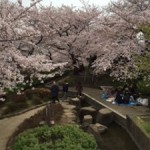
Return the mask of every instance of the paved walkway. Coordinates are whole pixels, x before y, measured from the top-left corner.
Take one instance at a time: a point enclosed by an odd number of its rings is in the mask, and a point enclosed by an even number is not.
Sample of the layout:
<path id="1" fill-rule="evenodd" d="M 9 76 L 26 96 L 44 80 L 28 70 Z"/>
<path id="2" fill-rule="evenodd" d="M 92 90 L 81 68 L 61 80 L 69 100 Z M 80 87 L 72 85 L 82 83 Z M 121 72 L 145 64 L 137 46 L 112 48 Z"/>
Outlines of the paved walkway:
<path id="1" fill-rule="evenodd" d="M 44 108 L 44 106 L 42 106 L 42 107 L 34 109 L 19 115 L 7 118 L 1 119 L 0 122 L 0 150 L 6 150 L 6 144 L 9 138 L 13 133 L 16 129 L 19 124 L 23 122 L 26 118 L 29 118 L 35 114 L 40 110 Z M 150 108 L 149 108 L 142 106 L 120 106 L 114 105 L 110 103 L 100 99 L 100 90 L 98 89 L 84 88 L 84 94 L 85 94 L 90 97 L 91 97 L 96 101 L 109 108 L 112 109 L 117 112 L 125 116 L 128 115 L 135 115 L 150 114 Z M 75 88 L 70 88 L 71 91 L 75 91 Z"/>
<path id="2" fill-rule="evenodd" d="M 27 118 L 29 118 L 35 114 L 40 110 L 44 108 L 44 106 L 42 106 L 42 107 L 34 109 L 35 110 L 31 110 L 27 112 L 13 117 L 5 118 L 0 120 L 0 150 L 6 150 L 6 145 L 9 138 L 14 132 L 17 128 L 18 125 L 19 127 L 19 123 L 20 124 Z"/>

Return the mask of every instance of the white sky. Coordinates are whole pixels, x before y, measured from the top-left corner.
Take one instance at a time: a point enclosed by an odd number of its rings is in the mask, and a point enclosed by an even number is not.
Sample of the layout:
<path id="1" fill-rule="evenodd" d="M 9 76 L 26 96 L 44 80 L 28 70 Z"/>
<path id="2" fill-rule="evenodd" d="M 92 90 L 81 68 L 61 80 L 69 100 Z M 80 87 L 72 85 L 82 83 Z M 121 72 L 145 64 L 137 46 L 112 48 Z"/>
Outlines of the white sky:
<path id="1" fill-rule="evenodd" d="M 82 6 L 80 1 L 78 0 L 43 0 L 42 4 L 47 5 L 49 5 L 52 1 L 52 5 L 55 6 L 61 6 L 62 4 L 71 6 L 72 5 L 78 7 Z M 100 6 L 100 7 L 105 6 L 110 2 L 113 1 L 117 1 L 115 0 L 88 0 L 89 2 L 89 4 L 94 4 Z M 30 2 L 29 4 L 30 0 L 21 0 L 23 1 L 23 5 L 25 6 L 29 6 Z M 8 1 L 17 2 L 17 0 L 16 0 L 10 0 Z"/>

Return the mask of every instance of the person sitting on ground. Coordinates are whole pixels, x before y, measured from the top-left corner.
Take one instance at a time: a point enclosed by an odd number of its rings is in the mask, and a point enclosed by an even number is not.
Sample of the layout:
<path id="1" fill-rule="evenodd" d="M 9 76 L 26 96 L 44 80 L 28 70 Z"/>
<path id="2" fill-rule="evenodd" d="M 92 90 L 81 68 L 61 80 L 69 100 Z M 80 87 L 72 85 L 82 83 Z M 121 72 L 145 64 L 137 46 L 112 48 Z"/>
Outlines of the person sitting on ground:
<path id="1" fill-rule="evenodd" d="M 124 87 L 126 88 L 119 89 L 116 96 L 115 101 L 116 102 L 119 104 L 129 104 L 132 103 L 130 102 L 135 103 L 134 97 L 133 96 L 129 90 L 129 88 L 128 87 Z"/>
<path id="2" fill-rule="evenodd" d="M 105 100 L 109 98 L 110 97 L 110 93 L 109 89 L 105 87 L 105 89 L 103 86 L 102 91 L 102 93 L 100 97 L 101 98 Z"/>
<path id="3" fill-rule="evenodd" d="M 126 88 L 123 92 L 123 96 L 122 103 L 125 104 L 129 104 L 130 100 L 130 94 L 128 89 Z"/>
<path id="4" fill-rule="evenodd" d="M 116 88 L 112 88 L 110 91 L 110 94 L 107 94 L 110 96 L 105 100 L 109 102 L 114 102 L 117 92 L 117 89 Z"/>
<path id="5" fill-rule="evenodd" d="M 124 96 L 123 92 L 121 88 L 118 88 L 117 91 L 116 96 L 114 101 L 119 104 L 122 104 L 123 102 Z"/>
<path id="6" fill-rule="evenodd" d="M 129 87 L 129 91 L 130 93 L 133 97 L 135 99 L 138 97 L 137 88 L 135 84 L 130 84 Z"/>

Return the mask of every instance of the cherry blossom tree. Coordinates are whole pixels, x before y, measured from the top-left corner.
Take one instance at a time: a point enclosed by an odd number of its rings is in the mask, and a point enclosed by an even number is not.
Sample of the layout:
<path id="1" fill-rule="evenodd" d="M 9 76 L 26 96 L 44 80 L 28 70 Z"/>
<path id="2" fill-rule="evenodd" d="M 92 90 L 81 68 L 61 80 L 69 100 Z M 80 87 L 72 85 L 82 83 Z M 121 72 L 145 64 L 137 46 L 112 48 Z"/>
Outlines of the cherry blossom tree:
<path id="1" fill-rule="evenodd" d="M 34 14 L 32 17 L 37 27 L 41 32 L 43 37 L 42 43 L 50 57 L 55 61 L 64 61 L 65 58 L 71 66 L 73 64 L 79 66 L 81 62 L 81 54 L 83 53 L 84 49 L 88 43 L 88 38 L 89 28 L 92 23 L 93 18 L 99 17 L 98 16 L 100 12 L 99 11 L 96 7 L 90 7 L 86 5 L 84 5 L 83 9 L 78 9 L 78 10 L 73 7 L 63 6 L 59 8 L 56 8 L 52 6 L 46 7 L 42 7 L 39 16 L 38 15 L 36 19 Z"/>
<path id="2" fill-rule="evenodd" d="M 109 6 L 104 9 L 89 5 L 86 1 L 82 1 L 83 6 L 80 10 L 74 7 L 62 6 L 57 8 L 52 6 L 42 6 L 40 3 L 41 0 L 31 0 L 31 3 L 29 7 L 23 7 L 21 0 L 18 0 L 18 3 L 12 3 L 7 0 L 0 2 L 0 32 L 1 30 L 0 39 L 0 72 L 1 70 L 0 79 L 0 92 L 5 88 L 12 88 L 21 83 L 32 85 L 34 77 L 40 80 L 48 77 L 52 77 L 56 74 L 62 74 L 67 68 L 72 69 L 81 65 L 88 66 L 92 68 L 94 74 L 98 75 L 106 71 L 110 73 L 110 75 L 118 79 L 136 78 L 139 74 L 137 70 L 137 66 L 134 60 L 135 55 L 141 56 L 146 50 L 148 45 L 145 40 L 139 42 L 138 36 L 142 34 L 145 38 L 145 33 L 141 31 L 141 26 L 145 25 L 149 26 L 150 22 L 150 4 L 149 0 L 123 0 L 116 2 L 112 2 Z"/>
<path id="3" fill-rule="evenodd" d="M 143 24 L 145 24 L 149 25 L 150 21 L 149 19 L 150 9 L 150 2 L 146 0 L 122 0 L 120 1 L 111 3 L 104 11 L 103 15 L 99 16 L 99 18 L 96 23 L 96 24 L 92 29 L 93 31 L 91 38 L 90 46 L 88 51 L 89 55 L 96 55 L 97 57 L 92 66 L 93 67 L 96 74 L 100 74 L 104 71 L 108 71 L 112 74 L 109 74 L 119 79 L 129 79 L 136 78 L 139 74 L 136 69 L 136 66 L 133 59 L 133 55 L 137 54 L 141 55 L 142 51 L 145 51 L 146 45 L 144 44 L 140 45 L 138 41 L 136 36 L 139 31 L 139 27 Z"/>
<path id="4" fill-rule="evenodd" d="M 1 81 L 0 83 L 1 91 L 5 88 L 14 88 L 18 84 L 22 83 L 24 84 L 29 83 L 32 87 L 33 79 L 37 77 L 40 81 L 42 78 L 51 77 L 57 73 L 61 74 L 66 69 L 67 69 L 66 65 L 71 68 L 75 66 L 80 66 L 83 62 L 81 56 L 85 48 L 88 43 L 88 39 L 89 27 L 92 23 L 93 18 L 97 18 L 100 13 L 96 6 L 92 6 L 92 7 L 85 3 L 84 4 L 82 9 L 76 9 L 73 7 L 63 6 L 59 8 L 56 8 L 52 6 L 45 7 L 41 5 L 36 6 L 41 0 L 32 0 L 30 6 L 31 7 L 24 8 L 22 5 L 22 1 L 19 0 L 17 5 L 6 0 L 1 3 L 1 22 L 0 27 L 2 33 L 0 39 L 0 43 L 1 55 L 0 59 L 2 63 L 0 67 L 1 73 L 0 77 Z"/>
<path id="5" fill-rule="evenodd" d="M 42 48 L 37 46 L 41 39 L 41 32 L 37 30 L 36 29 L 36 28 L 32 26 L 30 12 L 33 11 L 35 12 L 36 6 L 37 3 L 41 1 L 37 0 L 38 1 L 32 1 L 32 4 L 27 8 L 22 7 L 21 1 L 19 1 L 19 5 L 17 4 L 12 3 L 6 0 L 0 2 L 0 29 L 1 33 L 0 38 L 0 73 L 1 71 L 0 78 L 0 89 L 1 93 L 5 88 L 12 88 L 16 87 L 17 84 L 21 83 L 26 84 L 26 82 L 31 82 L 28 84 L 32 85 L 33 79 L 33 78 L 37 78 L 41 81 L 43 77 L 52 77 L 57 73 L 61 74 L 64 69 L 64 67 L 67 63 L 65 61 L 62 63 L 55 63 L 46 56 L 45 54 L 37 52 L 33 53 L 35 51 L 37 51 Z M 54 73 L 48 74 L 48 72 L 52 72 Z M 44 74 L 47 73 L 46 75 Z"/>

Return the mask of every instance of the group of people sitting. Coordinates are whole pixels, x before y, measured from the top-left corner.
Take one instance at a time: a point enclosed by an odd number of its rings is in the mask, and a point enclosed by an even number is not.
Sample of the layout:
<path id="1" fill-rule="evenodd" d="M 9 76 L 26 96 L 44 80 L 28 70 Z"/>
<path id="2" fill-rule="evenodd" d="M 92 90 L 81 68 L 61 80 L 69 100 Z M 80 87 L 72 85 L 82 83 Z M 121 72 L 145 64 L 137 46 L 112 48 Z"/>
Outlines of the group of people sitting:
<path id="1" fill-rule="evenodd" d="M 121 88 L 121 87 L 114 89 L 115 88 L 109 89 L 105 88 L 105 91 L 104 89 L 102 95 L 101 93 L 101 98 L 106 100 L 107 101 L 112 102 L 114 104 L 126 104 L 141 105 L 139 104 L 144 105 L 148 105 L 147 102 L 148 104 L 148 100 L 144 99 L 142 99 L 140 94 L 137 91 L 136 85 L 132 84 L 128 85 L 123 85 L 125 86 Z"/>
<path id="2" fill-rule="evenodd" d="M 136 92 L 136 87 L 132 84 L 129 86 L 126 85 L 122 88 L 118 88 L 116 91 L 115 102 L 119 103 L 117 104 L 123 104 L 121 103 L 125 104 L 129 104 L 131 102 L 135 102 L 138 96 L 138 94 Z"/>

